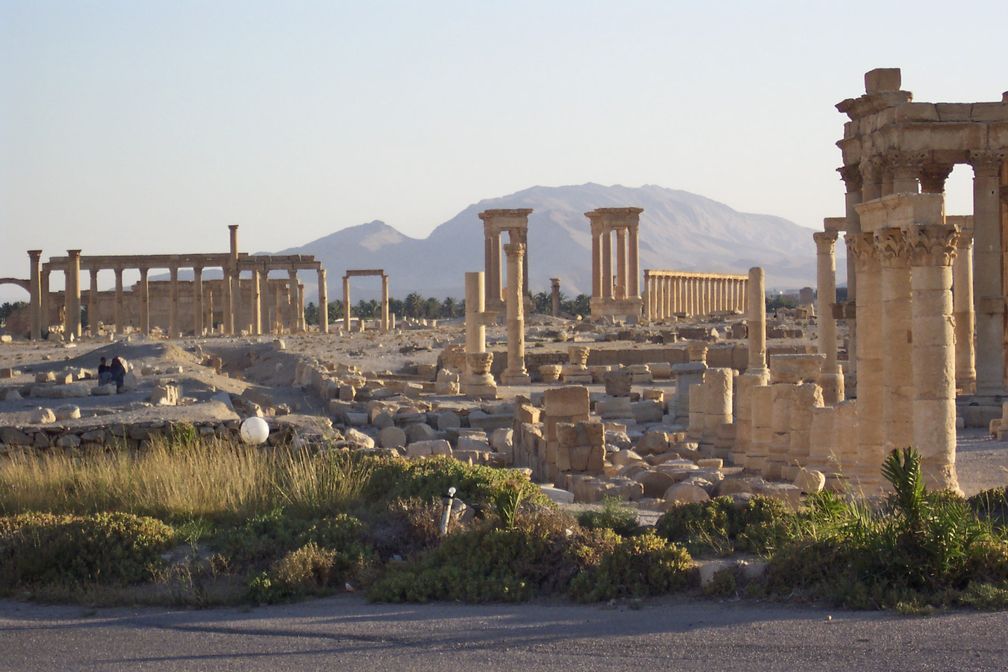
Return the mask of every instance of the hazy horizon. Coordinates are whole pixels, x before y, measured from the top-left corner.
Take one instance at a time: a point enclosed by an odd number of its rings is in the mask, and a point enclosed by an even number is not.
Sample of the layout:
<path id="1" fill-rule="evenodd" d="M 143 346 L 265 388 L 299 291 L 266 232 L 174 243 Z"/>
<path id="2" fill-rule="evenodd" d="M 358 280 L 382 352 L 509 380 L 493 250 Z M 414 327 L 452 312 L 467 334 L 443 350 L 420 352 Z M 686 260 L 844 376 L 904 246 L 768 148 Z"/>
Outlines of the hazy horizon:
<path id="1" fill-rule="evenodd" d="M 843 185 L 836 173 L 844 120 L 833 105 L 863 92 L 863 72 L 876 67 L 902 67 L 904 87 L 921 101 L 997 101 L 1008 86 L 1001 63 L 1000 4 L 917 2 L 909 13 L 903 4 L 779 2 L 685 7 L 666 2 L 576 3 L 341 3 L 183 2 L 6 2 L 0 8 L 0 276 L 26 276 L 28 248 L 43 248 L 46 258 L 80 246 L 87 253 L 151 253 L 225 250 L 228 224 L 240 224 L 242 250 L 278 250 L 306 243 L 347 227 L 379 219 L 410 237 L 422 237 L 472 203 L 533 187 L 583 184 L 658 185 L 702 195 L 743 212 L 775 215 L 812 229 L 843 212 Z M 948 213 L 970 212 L 971 172 L 960 165 L 948 182 Z M 0 285 L 0 301 L 24 299 L 22 289 Z"/>

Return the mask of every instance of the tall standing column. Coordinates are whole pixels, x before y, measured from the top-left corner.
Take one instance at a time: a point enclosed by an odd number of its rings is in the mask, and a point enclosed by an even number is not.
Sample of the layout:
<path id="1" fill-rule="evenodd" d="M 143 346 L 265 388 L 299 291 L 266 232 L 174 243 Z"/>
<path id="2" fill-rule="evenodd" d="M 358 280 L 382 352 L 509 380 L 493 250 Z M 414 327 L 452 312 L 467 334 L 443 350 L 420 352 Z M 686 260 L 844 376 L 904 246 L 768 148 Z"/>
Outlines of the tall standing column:
<path id="1" fill-rule="evenodd" d="M 602 267 L 601 232 L 600 227 L 592 221 L 591 226 L 592 246 L 591 250 L 592 256 L 592 291 L 591 298 L 598 299 L 602 297 Z"/>
<path id="2" fill-rule="evenodd" d="M 286 281 L 282 280 L 275 280 L 273 283 L 274 307 L 273 318 L 273 331 L 278 335 L 283 334 L 285 329 L 285 320 L 283 308 L 283 297 L 285 292 L 284 288 Z"/>
<path id="3" fill-rule="evenodd" d="M 913 381 L 910 337 L 911 332 L 911 291 L 909 253 L 905 233 L 898 227 L 884 227 L 874 232 L 880 258 L 881 274 L 881 345 L 885 354 L 882 360 L 882 394 L 883 454 L 912 445 L 913 439 L 912 415 Z"/>
<path id="4" fill-rule="evenodd" d="M 954 336 L 950 318 L 952 311 L 952 260 L 956 253 L 957 229 L 943 224 L 929 224 L 910 228 L 913 303 L 912 314 L 914 339 L 912 346 L 914 395 L 913 406 L 913 443 L 920 454 L 925 485 L 934 490 L 959 490 L 955 466 L 956 428 L 954 361 Z"/>
<path id="5" fill-rule="evenodd" d="M 507 263 L 506 314 L 507 342 L 508 351 L 507 367 L 501 378 L 503 383 L 509 385 L 525 385 L 531 382 L 525 366 L 524 313 L 524 301 L 521 293 L 522 283 L 523 259 L 526 247 L 520 243 L 509 243 L 505 248 Z"/>
<path id="6" fill-rule="evenodd" d="M 551 314 L 555 317 L 559 316 L 561 308 L 560 307 L 560 282 L 559 278 L 551 278 Z"/>
<path id="7" fill-rule="evenodd" d="M 491 282 L 492 286 L 490 290 L 494 308 L 500 305 L 503 301 L 502 294 L 501 242 L 501 233 L 498 231 L 493 232 L 491 241 L 493 269 L 491 276 Z"/>
<path id="8" fill-rule="evenodd" d="M 193 268 L 193 283 L 192 287 L 193 299 L 193 334 L 198 337 L 203 335 L 204 326 L 203 321 L 203 305 L 204 301 L 203 292 L 202 274 L 203 268 L 198 266 Z"/>
<path id="9" fill-rule="evenodd" d="M 817 307 L 818 349 L 825 357 L 819 379 L 819 384 L 822 389 L 824 403 L 828 406 L 834 406 L 845 397 L 843 374 L 837 359 L 837 330 L 832 308 L 836 298 L 835 271 L 835 243 L 837 239 L 837 231 L 824 231 L 812 234 L 817 248 Z"/>
<path id="10" fill-rule="evenodd" d="M 346 274 L 343 278 L 343 293 L 344 331 L 349 333 L 351 328 L 350 293 L 350 277 Z"/>
<path id="11" fill-rule="evenodd" d="M 749 307 L 747 328 L 748 346 L 748 357 L 747 372 L 767 373 L 766 333 L 766 308 L 764 282 L 764 270 L 759 267 L 754 267 L 749 270 L 749 280 L 748 284 L 749 292 Z"/>
<path id="12" fill-rule="evenodd" d="M 883 370 L 881 321 L 882 317 L 880 264 L 873 233 L 847 234 L 848 254 L 855 256 L 858 288 L 858 298 L 856 304 L 856 321 L 858 326 L 857 351 L 857 375 L 858 463 L 852 477 L 859 481 L 864 494 L 875 494 L 881 485 L 880 470 L 883 458 L 884 428 L 882 424 L 882 374 Z"/>
<path id="13" fill-rule="evenodd" d="M 627 232 L 625 228 L 621 227 L 616 229 L 617 246 L 616 255 L 616 285 L 615 298 L 619 300 L 627 298 L 627 260 L 626 237 Z"/>
<path id="14" fill-rule="evenodd" d="M 125 333 L 125 319 L 124 299 L 123 276 L 123 268 L 118 266 L 114 268 L 115 280 L 114 317 L 116 334 L 121 334 Z"/>
<path id="15" fill-rule="evenodd" d="M 41 332 L 43 336 L 48 334 L 51 325 L 50 318 L 50 280 L 51 268 L 49 263 L 43 263 L 40 278 L 40 295 L 41 317 Z"/>
<path id="16" fill-rule="evenodd" d="M 235 335 L 237 331 L 238 295 L 239 289 L 238 254 L 238 225 L 229 225 L 230 240 L 229 259 L 224 269 L 224 314 L 225 332 L 230 335 Z"/>
<path id="17" fill-rule="evenodd" d="M 41 339 L 42 319 L 41 284 L 40 261 L 42 250 L 29 250 L 28 253 L 30 260 L 29 286 L 30 302 L 30 314 L 31 318 L 29 339 L 33 341 Z"/>
<path id="18" fill-rule="evenodd" d="M 967 393 L 973 393 L 976 383 L 976 377 L 974 341 L 973 260 L 973 230 L 962 230 L 959 235 L 955 257 L 952 268 L 953 278 L 953 312 L 955 324 L 955 369 L 956 387 Z"/>
<path id="19" fill-rule="evenodd" d="M 736 448 L 731 454 L 735 465 L 761 470 L 766 467 L 768 440 L 758 445 L 755 438 L 758 423 L 763 422 L 763 434 L 768 433 L 772 408 L 770 391 L 766 386 L 771 378 L 767 365 L 766 340 L 766 315 L 764 294 L 764 273 L 761 267 L 750 268 L 748 288 L 754 294 L 749 302 L 750 310 L 747 315 L 748 359 L 746 371 L 737 379 Z M 759 402 L 761 408 L 755 408 Z"/>
<path id="20" fill-rule="evenodd" d="M 300 321 L 298 318 L 297 311 L 299 304 L 297 270 L 294 268 L 288 268 L 288 293 L 289 315 L 288 323 L 292 333 L 299 331 L 300 325 Z"/>
<path id="21" fill-rule="evenodd" d="M 645 310 L 645 317 L 647 321 L 652 322 L 658 320 L 657 305 L 657 290 L 654 279 L 650 278 L 650 270 L 645 270 L 645 293 L 646 297 Z"/>
<path id="22" fill-rule="evenodd" d="M 640 275 L 639 260 L 639 224 L 630 224 L 628 228 L 628 293 L 631 298 L 638 298 L 640 295 L 639 280 Z"/>
<path id="23" fill-rule="evenodd" d="M 97 282 L 98 268 L 91 268 L 89 274 L 89 290 L 87 306 L 88 316 L 88 334 L 93 337 L 98 335 L 98 319 L 97 296 L 98 292 L 97 287 Z"/>
<path id="24" fill-rule="evenodd" d="M 262 335 L 262 293 L 261 289 L 262 273 L 258 267 L 252 270 L 251 285 L 251 330 L 252 334 L 257 336 Z"/>
<path id="25" fill-rule="evenodd" d="M 150 304 L 148 274 L 149 269 L 145 267 L 140 267 L 140 278 L 138 287 L 140 294 L 140 327 L 143 334 L 147 336 L 150 332 Z"/>
<path id="26" fill-rule="evenodd" d="M 305 333 L 307 332 L 305 317 L 305 296 L 304 285 L 301 283 L 297 283 L 297 302 L 296 306 L 297 310 L 297 319 L 298 329 L 300 333 Z"/>
<path id="27" fill-rule="evenodd" d="M 170 276 L 170 298 L 169 313 L 168 338 L 177 338 L 179 334 L 178 323 L 178 302 L 179 298 L 178 287 L 178 267 L 173 266 L 169 268 Z"/>
<path id="28" fill-rule="evenodd" d="M 484 222 L 484 248 L 485 260 L 484 268 L 487 279 L 492 278 L 494 266 L 493 255 L 494 248 L 493 245 L 493 237 L 491 232 Z M 492 301 L 492 281 L 488 280 L 484 287 L 487 294 L 485 301 Z"/>
<path id="29" fill-rule="evenodd" d="M 602 296 L 605 301 L 610 301 L 613 297 L 612 245 L 612 231 L 603 227 L 602 236 Z"/>
<path id="30" fill-rule="evenodd" d="M 81 250 L 76 250 L 68 250 L 68 262 L 65 268 L 65 297 L 64 306 L 65 310 L 64 333 L 75 338 L 81 338 L 81 320 L 80 316 L 81 310 L 80 283 L 80 256 Z"/>
<path id="31" fill-rule="evenodd" d="M 974 171 L 974 287 L 976 306 L 975 310 L 977 394 L 996 395 L 1005 393 L 1005 368 L 1004 346 L 1005 330 L 1005 301 L 1003 293 L 1003 246 L 999 191 L 1000 169 L 1004 156 L 989 152 L 972 152 L 970 158 Z"/>
<path id="32" fill-rule="evenodd" d="M 328 302 L 327 277 L 326 270 L 320 268 L 317 273 L 319 312 L 319 327 L 320 333 L 329 334 Z"/>
<path id="33" fill-rule="evenodd" d="M 203 322 L 207 331 L 213 332 L 215 327 L 214 316 L 214 296 L 212 286 L 206 291 L 206 313 Z"/>
<path id="34" fill-rule="evenodd" d="M 390 331 L 389 297 L 389 282 L 388 275 L 382 273 L 382 285 L 381 290 L 382 294 L 381 299 L 381 329 L 386 333 Z"/>

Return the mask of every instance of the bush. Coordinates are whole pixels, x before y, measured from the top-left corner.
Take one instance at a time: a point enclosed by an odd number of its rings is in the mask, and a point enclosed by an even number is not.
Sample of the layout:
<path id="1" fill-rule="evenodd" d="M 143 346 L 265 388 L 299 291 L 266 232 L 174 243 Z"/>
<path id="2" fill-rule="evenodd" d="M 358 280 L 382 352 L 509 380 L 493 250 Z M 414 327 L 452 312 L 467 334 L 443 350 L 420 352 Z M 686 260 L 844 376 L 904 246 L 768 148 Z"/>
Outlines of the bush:
<path id="1" fill-rule="evenodd" d="M 973 581 L 1002 582 L 1008 579 L 1008 543 L 987 524 L 979 519 L 964 499 L 948 492 L 927 492 L 923 485 L 918 454 L 911 450 L 893 451 L 885 461 L 883 473 L 893 487 L 893 493 L 879 510 L 863 504 L 845 501 L 824 492 L 810 500 L 807 513 L 797 519 L 797 539 L 772 556 L 767 577 L 768 590 L 781 594 L 796 590 L 849 607 L 896 607 L 917 609 L 924 605 L 954 604 Z"/>
<path id="2" fill-rule="evenodd" d="M 729 555 L 736 552 L 749 552 L 764 555 L 769 554 L 789 537 L 793 515 L 781 500 L 757 496 L 740 505 L 728 497 L 719 497 L 704 503 L 679 504 L 660 517 L 656 524 L 657 533 L 669 541 L 682 544 L 693 554 Z"/>
<path id="3" fill-rule="evenodd" d="M 611 550 L 602 557 L 598 565 L 578 574 L 571 583 L 570 592 L 571 596 L 581 601 L 597 601 L 625 597 L 642 597 L 660 595 L 682 589 L 687 585 L 688 573 L 694 565 L 688 552 L 680 546 L 668 542 L 650 530 L 640 535 L 620 539 Z"/>
<path id="4" fill-rule="evenodd" d="M 307 595 L 324 595 L 344 588 L 345 583 L 355 578 L 364 567 L 365 559 L 363 554 L 321 547 L 313 541 L 288 553 L 272 566 L 269 572 L 260 573 L 253 578 L 249 585 L 248 596 L 255 602 L 270 603 L 303 597 Z"/>
<path id="5" fill-rule="evenodd" d="M 399 458 L 378 458 L 370 457 L 371 473 L 368 481 L 361 491 L 365 500 L 378 503 L 386 503 L 396 499 L 416 498 L 426 501 L 445 497 L 449 487 L 456 487 L 456 496 L 469 506 L 483 507 L 494 502 L 501 494 L 518 488 L 523 494 L 523 499 L 533 504 L 548 505 L 549 501 L 534 484 L 530 483 L 521 472 L 478 465 L 469 465 L 447 457 L 440 457 L 416 462 L 412 462 Z"/>
<path id="6" fill-rule="evenodd" d="M 369 598 L 376 601 L 401 602 L 425 602 L 433 600 L 452 600 L 470 602 L 505 602 L 524 601 L 532 597 L 564 593 L 575 575 L 600 561 L 607 549 L 614 546 L 618 538 L 614 533 L 582 530 L 567 517 L 549 511 L 518 515 L 513 528 L 497 529 L 487 525 L 450 535 L 437 547 L 420 555 L 412 561 L 390 564 L 385 575 L 370 588 Z"/>
<path id="7" fill-rule="evenodd" d="M 638 522 L 637 511 L 617 498 L 608 497 L 603 500 L 603 510 L 587 510 L 578 514 L 577 519 L 581 526 L 590 529 L 610 529 L 622 536 L 630 536 L 640 533 L 641 527 Z"/>
<path id="8" fill-rule="evenodd" d="M 967 503 L 980 519 L 987 521 L 997 528 L 1003 529 L 1008 527 L 1008 488 L 995 488 L 983 491 L 969 498 Z"/>
<path id="9" fill-rule="evenodd" d="M 263 569 L 271 565 L 291 551 L 313 543 L 321 548 L 334 550 L 352 556 L 369 556 L 370 551 L 364 542 L 364 527 L 360 520 L 347 514 L 339 514 L 323 518 L 303 519 L 290 516 L 279 509 L 264 515 L 253 517 L 240 526 L 225 533 L 215 541 L 214 545 L 229 561 L 233 567 L 248 569 Z"/>
<path id="10" fill-rule="evenodd" d="M 154 519 L 121 513 L 106 513 L 83 516 L 58 515 L 33 513 L 0 518 L 0 587 L 7 588 L 45 584 L 68 586 L 97 583 L 104 584 L 130 584 L 150 579 L 153 571 L 161 562 L 160 554 L 172 545 L 175 536 L 172 528 Z"/>

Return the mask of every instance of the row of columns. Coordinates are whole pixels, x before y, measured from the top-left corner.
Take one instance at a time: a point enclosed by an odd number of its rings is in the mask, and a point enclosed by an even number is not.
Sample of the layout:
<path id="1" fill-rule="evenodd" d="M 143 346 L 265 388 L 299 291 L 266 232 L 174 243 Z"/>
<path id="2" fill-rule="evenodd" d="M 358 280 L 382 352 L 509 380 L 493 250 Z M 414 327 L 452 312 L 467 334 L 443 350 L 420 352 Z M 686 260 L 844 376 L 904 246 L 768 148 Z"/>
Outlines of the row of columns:
<path id="1" fill-rule="evenodd" d="M 639 253 L 639 218 L 644 209 L 633 207 L 619 208 L 599 208 L 584 214 L 590 221 L 592 265 L 592 292 L 590 302 L 593 316 L 623 316 L 637 318 L 641 312 Z M 615 269 L 613 261 L 613 234 L 616 238 L 615 249 Z"/>
<path id="2" fill-rule="evenodd" d="M 241 291 L 240 271 L 222 280 L 224 306 L 231 306 L 231 311 L 240 310 L 242 293 L 249 294 L 248 324 L 239 324 L 236 314 L 223 310 L 225 331 L 246 328 L 250 334 L 259 335 L 263 333 L 264 315 L 268 312 L 263 305 L 262 286 L 268 274 L 268 269 L 251 270 L 251 284 L 246 292 Z M 30 276 L 29 280 L 31 340 L 40 339 L 48 328 L 49 300 L 49 275 L 54 269 L 48 264 L 40 265 L 41 250 L 29 250 Z M 68 250 L 67 261 L 62 267 L 65 277 L 63 316 L 64 332 L 78 338 L 82 335 L 80 315 L 82 294 L 80 284 L 81 250 Z M 296 269 L 288 269 L 288 281 L 275 283 L 277 293 L 285 286 L 286 298 L 276 306 L 283 306 L 284 316 L 278 317 L 280 308 L 276 309 L 273 321 L 274 332 L 283 324 L 293 331 L 305 331 L 303 286 L 298 282 Z M 200 336 L 210 327 L 213 311 L 207 311 L 205 304 L 208 293 L 204 291 L 203 266 L 194 266 L 191 286 L 193 333 Z M 150 267 L 138 266 L 140 277 L 135 287 L 140 332 L 147 334 L 151 329 L 151 305 L 149 275 Z M 173 336 L 179 334 L 179 266 L 170 266 L 167 332 Z M 125 332 L 125 298 L 123 280 L 124 265 L 111 268 L 115 274 L 113 321 L 117 334 Z M 90 335 L 96 335 L 99 291 L 97 285 L 99 268 L 89 268 L 90 283 L 87 299 Z M 324 334 L 329 332 L 328 315 L 322 307 L 328 304 L 325 269 L 318 269 L 320 317 L 320 329 Z"/>
<path id="3" fill-rule="evenodd" d="M 1005 154 L 998 151 L 968 151 L 966 162 L 973 168 L 973 225 L 972 288 L 975 319 L 975 354 L 976 390 L 977 394 L 998 396 L 1005 394 L 1006 374 L 1005 312 L 1008 277 L 1004 273 L 1004 247 L 1002 214 L 1004 193 L 1008 193 L 1008 166 Z M 884 156 L 867 157 L 858 164 L 845 166 L 838 170 L 846 186 L 846 217 L 848 234 L 859 234 L 862 230 L 857 205 L 888 195 L 904 193 L 943 194 L 946 180 L 955 164 L 930 161 L 924 153 L 891 152 Z M 848 300 L 855 304 L 859 293 L 853 259 L 848 257 Z M 852 331 L 854 342 L 858 337 L 859 328 Z"/>
<path id="4" fill-rule="evenodd" d="M 737 275 L 703 274 L 648 269 L 645 273 L 645 316 L 652 321 L 664 320 L 678 314 L 690 316 L 705 315 L 721 312 L 746 312 L 748 276 Z"/>

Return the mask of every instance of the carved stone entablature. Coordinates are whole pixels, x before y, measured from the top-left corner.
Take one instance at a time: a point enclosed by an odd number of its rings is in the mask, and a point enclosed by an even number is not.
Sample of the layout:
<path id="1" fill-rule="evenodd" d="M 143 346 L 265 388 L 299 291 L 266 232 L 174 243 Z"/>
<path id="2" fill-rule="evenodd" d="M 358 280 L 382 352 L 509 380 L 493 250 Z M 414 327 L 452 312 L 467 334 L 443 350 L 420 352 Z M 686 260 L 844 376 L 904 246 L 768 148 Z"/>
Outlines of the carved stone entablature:
<path id="1" fill-rule="evenodd" d="M 944 225 L 926 225 L 911 227 L 908 232 L 912 266 L 950 266 L 956 255 L 956 248 L 959 236 L 959 231 L 957 227 Z"/>
<path id="2" fill-rule="evenodd" d="M 875 241 L 882 266 L 890 268 L 909 268 L 910 254 L 910 249 L 906 233 L 898 227 L 887 227 L 875 231 Z"/>
<path id="3" fill-rule="evenodd" d="M 970 151 L 968 161 L 973 168 L 976 174 L 991 176 L 997 176 L 1005 159 L 1005 152 L 985 150 L 983 151 Z"/>

